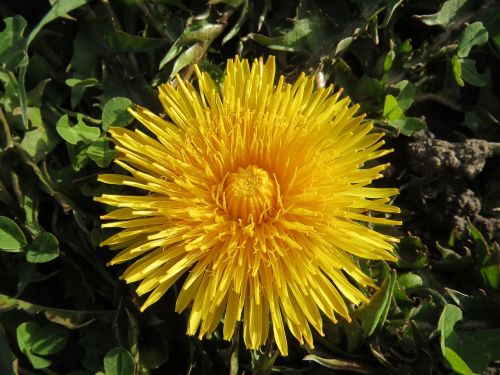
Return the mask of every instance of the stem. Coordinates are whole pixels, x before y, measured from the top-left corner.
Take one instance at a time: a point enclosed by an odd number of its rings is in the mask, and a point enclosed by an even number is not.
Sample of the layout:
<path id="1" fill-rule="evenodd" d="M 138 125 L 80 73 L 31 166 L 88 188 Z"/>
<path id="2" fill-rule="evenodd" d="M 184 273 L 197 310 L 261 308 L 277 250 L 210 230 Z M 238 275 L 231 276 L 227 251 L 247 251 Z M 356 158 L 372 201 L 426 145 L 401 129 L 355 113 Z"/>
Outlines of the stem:
<path id="1" fill-rule="evenodd" d="M 229 369 L 230 367 L 230 375 L 238 375 L 239 369 L 239 356 L 238 358 L 239 348 L 240 326 L 239 322 L 238 321 L 232 340 L 231 345 L 230 364 Z"/>
<path id="2" fill-rule="evenodd" d="M 463 112 L 463 110 L 461 106 L 445 97 L 436 94 L 430 93 L 422 93 L 424 94 L 420 94 L 415 97 L 415 102 L 429 101 L 433 101 L 441 104 L 458 112 Z"/>
<path id="3" fill-rule="evenodd" d="M 276 348 L 273 335 L 271 333 L 264 348 L 255 350 L 251 350 L 252 364 L 252 373 L 255 375 L 267 375 L 271 374 L 274 363 L 278 356 L 279 352 Z"/>
<path id="4" fill-rule="evenodd" d="M 0 108 L 0 122 L 1 122 L 4 129 L 6 140 L 5 150 L 6 149 L 10 149 L 13 145 L 13 141 L 12 136 L 10 131 L 10 127 L 3 111 L 1 107 Z"/>
<path id="5" fill-rule="evenodd" d="M 153 26 L 160 35 L 171 43 L 174 43 L 175 39 L 172 35 L 169 34 L 167 30 L 164 30 L 161 23 L 153 16 L 147 4 L 143 3 L 143 1 L 141 0 L 136 3 L 136 4 L 146 16 L 149 19 Z"/>

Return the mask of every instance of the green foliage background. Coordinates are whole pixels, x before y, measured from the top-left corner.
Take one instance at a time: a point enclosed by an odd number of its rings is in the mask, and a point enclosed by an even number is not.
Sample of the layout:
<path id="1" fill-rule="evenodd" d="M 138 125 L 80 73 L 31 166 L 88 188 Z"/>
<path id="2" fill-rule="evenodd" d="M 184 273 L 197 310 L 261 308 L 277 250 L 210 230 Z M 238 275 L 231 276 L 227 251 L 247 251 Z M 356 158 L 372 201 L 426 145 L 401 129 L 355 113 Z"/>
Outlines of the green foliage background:
<path id="1" fill-rule="evenodd" d="M 196 1 L 166 0 L 111 0 L 7 1 L 0 3 L 0 147 L 0 374 L 194 374 L 245 373 L 324 374 L 330 373 L 399 374 L 500 373 L 500 250 L 498 244 L 500 221 L 500 3 L 492 0 L 332 0 L 226 0 Z M 278 358 L 273 341 L 260 351 L 248 352 L 237 336 L 231 343 L 222 340 L 218 331 L 209 339 L 201 341 L 185 335 L 186 317 L 174 313 L 175 289 L 142 315 L 132 287 L 118 280 L 122 267 L 106 268 L 112 253 L 97 244 L 109 234 L 99 228 L 99 215 L 106 210 L 91 197 L 118 189 L 96 183 L 97 173 L 110 168 L 114 152 L 106 132 L 110 125 L 135 127 L 125 109 L 134 102 L 161 113 L 155 87 L 177 75 L 189 80 L 194 62 L 220 80 L 226 59 L 237 54 L 249 58 L 276 54 L 279 71 L 292 81 L 301 71 L 316 75 L 318 86 L 332 83 L 341 87 L 387 135 L 387 142 L 395 151 L 385 159 L 393 164 L 382 184 L 401 187 L 401 194 L 394 203 L 402 208 L 403 226 L 394 233 L 402 238 L 397 250 L 400 260 L 397 264 L 359 262 L 382 285 L 370 304 L 353 312 L 353 323 L 326 324 L 326 337 L 315 337 L 316 348 L 301 347 L 290 337 L 290 356 Z"/>

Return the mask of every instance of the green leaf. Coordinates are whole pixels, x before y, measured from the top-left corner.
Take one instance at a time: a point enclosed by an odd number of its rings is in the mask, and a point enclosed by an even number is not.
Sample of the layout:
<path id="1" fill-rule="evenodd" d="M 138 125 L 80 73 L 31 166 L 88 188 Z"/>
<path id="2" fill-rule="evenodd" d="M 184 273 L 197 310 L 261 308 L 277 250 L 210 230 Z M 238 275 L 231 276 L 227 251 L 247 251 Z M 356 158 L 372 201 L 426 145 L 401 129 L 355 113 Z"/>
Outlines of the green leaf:
<path id="1" fill-rule="evenodd" d="M 99 85 L 99 81 L 98 80 L 94 78 L 80 79 L 74 78 L 70 78 L 65 81 L 66 85 L 70 86 L 71 87 L 91 87 Z"/>
<path id="2" fill-rule="evenodd" d="M 73 145 L 69 143 L 66 143 L 67 148 L 69 157 L 71 161 L 71 165 L 74 171 L 79 171 L 86 166 L 90 159 L 87 150 L 90 145 L 88 144 L 80 143 L 76 145 Z"/>
<path id="3" fill-rule="evenodd" d="M 76 125 L 70 125 L 68 115 L 64 114 L 58 121 L 56 125 L 56 129 L 59 134 L 64 140 L 73 145 L 75 145 L 81 141 L 86 142 L 90 142 L 94 141 L 98 139 L 100 135 L 99 129 L 95 127 L 87 126 L 83 121 L 83 115 L 79 114 L 77 116 L 77 121 Z"/>
<path id="4" fill-rule="evenodd" d="M 16 330 L 17 341 L 20 349 L 28 358 L 36 370 L 37 369 L 45 368 L 51 365 L 51 361 L 39 356 L 44 356 L 57 353 L 65 347 L 67 340 L 67 331 L 63 327 L 51 324 L 40 327 L 36 322 L 26 322 L 18 326 Z"/>
<path id="5" fill-rule="evenodd" d="M 26 43 L 28 47 L 43 27 L 54 20 L 83 5 L 90 0 L 59 0 L 53 4 L 49 11 L 31 32 L 28 36 Z M 27 100 L 25 84 L 25 78 L 29 62 L 26 58 L 26 63 L 23 64 L 19 72 L 18 87 L 22 118 L 24 126 L 27 128 L 28 123 L 27 108 Z"/>
<path id="6" fill-rule="evenodd" d="M 75 9 L 87 3 L 90 0 L 59 0 L 54 3 L 49 11 L 31 32 L 28 37 L 28 45 L 30 44 L 42 28 L 47 24 L 60 17 L 65 15 Z"/>
<path id="7" fill-rule="evenodd" d="M 31 263 L 44 263 L 52 260 L 59 256 L 59 244 L 57 238 L 53 234 L 48 232 L 45 232 L 38 235 L 28 247 L 26 257 L 27 261 Z"/>
<path id="8" fill-rule="evenodd" d="M 451 60 L 452 69 L 455 79 L 459 86 L 463 87 L 464 86 L 464 82 L 462 78 L 462 68 L 460 60 L 457 55 L 453 55 L 453 56 Z"/>
<path id="9" fill-rule="evenodd" d="M 22 231 L 14 221 L 9 218 L 4 216 L 0 216 L 0 250 L 12 252 L 20 252 L 27 243 L 25 236 Z"/>
<path id="10" fill-rule="evenodd" d="M 180 39 L 181 44 L 185 44 L 194 42 L 198 42 L 205 43 L 210 42 L 218 36 L 224 29 L 224 25 L 216 23 L 217 24 L 210 23 L 206 23 L 201 25 L 194 25 L 186 29 Z"/>
<path id="11" fill-rule="evenodd" d="M 167 53 L 162 59 L 159 64 L 159 69 L 162 69 L 166 64 L 172 60 L 181 53 L 182 49 L 182 46 L 179 40 L 177 40 L 172 45 Z"/>
<path id="12" fill-rule="evenodd" d="M 249 0 L 231 0 L 230 2 L 234 4 L 230 4 L 233 8 L 237 8 L 243 4 L 243 6 L 238 19 L 234 25 L 228 33 L 224 37 L 221 44 L 224 44 L 230 40 L 235 36 L 236 36 L 247 19 L 250 7 L 249 4 Z"/>
<path id="13" fill-rule="evenodd" d="M 450 343 L 456 341 L 456 335 L 453 330 L 456 322 L 462 319 L 462 310 L 456 306 L 448 303 L 443 309 L 438 324 L 438 329 L 440 333 L 440 344 L 442 352 L 444 356 L 450 365 L 457 373 L 462 374 L 472 375 L 472 371 L 458 354 L 454 350 L 449 347 Z"/>
<path id="14" fill-rule="evenodd" d="M 368 374 L 375 373 L 376 369 L 371 366 L 360 361 L 352 360 L 345 360 L 334 358 L 328 358 L 320 357 L 314 354 L 308 354 L 302 360 L 307 361 L 315 362 L 326 368 L 330 369 L 335 370 L 335 372 L 357 373 Z"/>
<path id="15" fill-rule="evenodd" d="M 401 287 L 405 289 L 408 288 L 413 288 L 420 287 L 424 284 L 423 283 L 422 277 L 414 273 L 407 273 L 400 275 L 397 277 L 397 281 Z"/>
<path id="16" fill-rule="evenodd" d="M 253 33 L 248 35 L 254 41 L 271 49 L 280 51 L 297 52 L 311 51 L 320 45 L 331 36 L 332 22 L 325 17 L 312 17 L 297 20 L 293 20 L 293 27 L 285 32 L 280 36 L 271 38 L 260 34 Z M 348 37 L 339 42 L 336 49 L 340 51 L 353 41 Z"/>
<path id="17" fill-rule="evenodd" d="M 417 18 L 427 25 L 431 26 L 434 25 L 446 26 L 450 23 L 459 15 L 461 10 L 466 6 L 468 0 L 446 0 L 443 4 L 438 12 L 434 14 L 428 15 L 417 16 Z"/>
<path id="18" fill-rule="evenodd" d="M 465 28 L 460 37 L 458 47 L 457 54 L 459 58 L 464 58 L 468 56 L 472 47 L 477 46 L 481 46 L 485 44 L 488 40 L 488 33 L 487 31 L 481 22 L 476 22 L 469 25 Z"/>
<path id="19" fill-rule="evenodd" d="M 397 264 L 398 268 L 407 269 L 420 269 L 425 267 L 428 263 L 427 254 L 428 256 L 428 250 L 419 237 L 413 236 L 407 236 L 402 238 L 396 246 L 398 256 L 398 260 Z"/>
<path id="20" fill-rule="evenodd" d="M 135 372 L 135 365 L 134 360 L 132 356 L 129 351 L 121 347 L 117 347 L 109 351 L 106 355 L 104 359 L 104 367 L 106 375 L 133 375 Z"/>
<path id="21" fill-rule="evenodd" d="M 91 144 L 87 149 L 87 154 L 96 164 L 102 168 L 106 167 L 110 164 L 113 159 L 115 155 L 115 151 L 109 147 L 109 143 L 107 139 L 101 138 Z"/>
<path id="22" fill-rule="evenodd" d="M 491 262 L 493 264 L 486 264 L 480 268 L 480 273 L 486 285 L 490 287 L 495 289 L 499 289 L 500 285 L 500 260 L 495 261 L 492 257 Z M 497 258 L 500 258 L 500 250 L 497 253 Z"/>
<path id="23" fill-rule="evenodd" d="M 397 99 L 398 104 L 401 109 L 405 111 L 409 109 L 413 103 L 414 98 L 416 90 L 414 84 L 406 80 L 404 80 L 394 85 L 394 87 L 400 89 Z"/>
<path id="24" fill-rule="evenodd" d="M 389 23 L 396 10 L 403 2 L 403 0 L 387 0 L 387 2 L 384 20 L 382 21 L 381 28 L 385 28 Z"/>
<path id="25" fill-rule="evenodd" d="M 89 324 L 94 320 L 89 315 L 97 314 L 102 316 L 106 316 L 110 319 L 116 312 L 115 310 L 101 311 L 78 311 L 52 308 L 35 304 L 22 300 L 10 297 L 0 293 L 0 312 L 7 312 L 15 309 L 23 311 L 33 316 L 40 316 L 42 312 L 46 319 L 70 329 L 78 328 Z"/>
<path id="26" fill-rule="evenodd" d="M 133 105 L 130 99 L 123 97 L 116 97 L 107 101 L 104 107 L 102 115 L 102 127 L 104 131 L 108 130 L 110 126 L 125 127 L 129 125 L 133 120 L 132 116 L 127 109 Z"/>
<path id="27" fill-rule="evenodd" d="M 473 375 L 473 373 L 471 369 L 470 368 L 457 353 L 450 348 L 446 347 L 443 354 L 451 366 L 454 371 L 459 374 L 464 375 Z"/>
<path id="28" fill-rule="evenodd" d="M 24 18 L 18 14 L 14 17 L 4 18 L 5 28 L 0 34 L 0 66 L 8 70 L 12 71 L 24 62 L 25 64 L 27 60 L 26 40 L 22 35 L 27 24 Z"/>
<path id="29" fill-rule="evenodd" d="M 393 122 L 400 118 L 404 116 L 404 112 L 403 111 L 400 107 L 397 99 L 392 95 L 388 94 L 385 98 L 383 113 L 383 116 L 389 120 L 391 122 Z"/>
<path id="30" fill-rule="evenodd" d="M 51 128 L 47 127 L 42 121 L 36 128 L 25 133 L 23 138 L 21 142 L 22 147 L 30 157 L 32 157 L 35 162 L 39 162 L 55 148 L 59 142 L 59 139 Z"/>
<path id="31" fill-rule="evenodd" d="M 412 117 L 404 117 L 398 119 L 391 124 L 396 127 L 400 133 L 406 136 L 410 136 L 414 133 L 427 128 L 426 123 L 422 120 L 418 118 Z"/>
<path id="32" fill-rule="evenodd" d="M 112 30 L 105 34 L 105 38 L 112 51 L 117 53 L 124 52 L 130 52 L 134 53 L 147 52 L 160 48 L 166 45 L 168 43 L 165 39 L 143 37 L 129 34 L 125 32 L 116 30 Z"/>
<path id="33" fill-rule="evenodd" d="M 479 87 L 483 87 L 487 86 L 488 82 L 487 77 L 481 74 L 477 71 L 475 61 L 471 59 L 460 59 L 461 71 L 461 76 L 463 80 L 471 85 Z"/>
<path id="34" fill-rule="evenodd" d="M 61 326 L 52 324 L 47 324 L 42 327 L 34 333 L 31 338 L 31 348 L 34 353 L 40 355 L 49 355 L 57 353 L 62 350 L 65 346 L 68 338 L 67 330 Z"/>
<path id="35" fill-rule="evenodd" d="M 441 336 L 440 343 L 443 354 L 446 347 L 446 343 L 448 338 L 452 335 L 455 324 L 463 318 L 462 310 L 458 307 L 451 304 L 447 304 L 443 309 L 438 324 L 438 328 L 440 332 Z"/>
<path id="36" fill-rule="evenodd" d="M 203 56 L 204 50 L 203 46 L 198 43 L 196 43 L 188 49 L 181 54 L 176 60 L 173 67 L 170 78 L 176 77 L 175 76 L 180 70 L 186 66 L 196 62 Z"/>
<path id="37" fill-rule="evenodd" d="M 487 369 L 491 361 L 500 357 L 500 329 L 479 329 L 461 332 L 456 330 L 455 323 L 462 319 L 462 310 L 454 305 L 448 304 L 444 308 L 439 319 L 438 325 L 438 329 L 441 335 L 440 339 L 441 349 L 444 356 L 454 371 L 460 374 L 484 373 Z"/>
<path id="38" fill-rule="evenodd" d="M 488 32 L 490 38 L 497 49 L 500 49 L 500 15 L 496 12 L 489 12 L 483 19 L 484 24 Z"/>
<path id="39" fill-rule="evenodd" d="M 361 307 L 355 312 L 354 316 L 360 323 L 363 329 L 363 333 L 364 337 L 369 337 L 373 335 L 378 327 L 382 326 L 387 316 L 391 302 L 394 287 L 396 280 L 396 275 L 395 271 L 388 271 L 387 265 L 384 265 L 386 276 L 379 290 L 374 294 L 369 303 Z"/>
<path id="40" fill-rule="evenodd" d="M 490 254 L 487 243 L 484 237 L 478 229 L 474 226 L 470 220 L 468 222 L 468 227 L 475 245 L 475 252 L 477 256 L 480 263 L 485 262 Z"/>

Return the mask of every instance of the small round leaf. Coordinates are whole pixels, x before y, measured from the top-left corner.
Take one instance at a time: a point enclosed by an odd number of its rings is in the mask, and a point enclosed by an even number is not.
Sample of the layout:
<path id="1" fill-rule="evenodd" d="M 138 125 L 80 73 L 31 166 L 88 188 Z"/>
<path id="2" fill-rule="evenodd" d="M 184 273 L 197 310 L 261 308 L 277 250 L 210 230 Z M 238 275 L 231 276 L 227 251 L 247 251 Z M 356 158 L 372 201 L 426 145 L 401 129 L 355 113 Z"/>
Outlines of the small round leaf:
<path id="1" fill-rule="evenodd" d="M 129 351 L 121 347 L 117 347 L 109 351 L 106 355 L 104 359 L 104 367 L 106 375 L 133 375 L 135 372 L 135 366 L 133 358 Z"/>
<path id="2" fill-rule="evenodd" d="M 106 102 L 103 109 L 102 118 L 102 127 L 104 131 L 108 130 L 110 126 L 125 127 L 129 125 L 132 122 L 133 118 L 127 110 L 132 104 L 131 100 L 127 98 L 123 97 L 115 97 Z"/>
<path id="3" fill-rule="evenodd" d="M 26 256 L 27 261 L 31 263 L 44 263 L 52 260 L 59 256 L 59 246 L 57 238 L 52 234 L 48 232 L 44 232 L 37 236 L 32 243 L 28 246 L 28 250 Z"/>
<path id="4" fill-rule="evenodd" d="M 23 247 L 27 244 L 25 236 L 19 227 L 14 221 L 7 217 L 0 216 L 0 250 L 12 252 L 20 252 Z"/>

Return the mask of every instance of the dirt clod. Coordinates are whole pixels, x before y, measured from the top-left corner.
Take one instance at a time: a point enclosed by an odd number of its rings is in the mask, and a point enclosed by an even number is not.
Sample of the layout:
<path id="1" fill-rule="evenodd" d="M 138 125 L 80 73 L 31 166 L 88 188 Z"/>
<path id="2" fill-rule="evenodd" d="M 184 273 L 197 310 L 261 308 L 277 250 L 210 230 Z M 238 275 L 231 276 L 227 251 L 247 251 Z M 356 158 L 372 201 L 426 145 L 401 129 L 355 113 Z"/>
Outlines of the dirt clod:
<path id="1" fill-rule="evenodd" d="M 407 148 L 409 164 L 412 171 L 423 176 L 435 175 L 445 173 L 455 178 L 464 177 L 470 180 L 483 170 L 486 160 L 492 153 L 486 141 L 477 139 L 469 139 L 464 142 L 453 143 L 444 140 L 436 139 L 433 134 L 427 131 L 422 131 L 414 135 L 414 140 L 408 144 Z"/>

